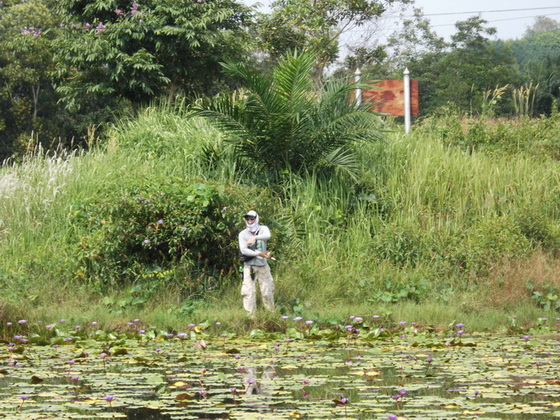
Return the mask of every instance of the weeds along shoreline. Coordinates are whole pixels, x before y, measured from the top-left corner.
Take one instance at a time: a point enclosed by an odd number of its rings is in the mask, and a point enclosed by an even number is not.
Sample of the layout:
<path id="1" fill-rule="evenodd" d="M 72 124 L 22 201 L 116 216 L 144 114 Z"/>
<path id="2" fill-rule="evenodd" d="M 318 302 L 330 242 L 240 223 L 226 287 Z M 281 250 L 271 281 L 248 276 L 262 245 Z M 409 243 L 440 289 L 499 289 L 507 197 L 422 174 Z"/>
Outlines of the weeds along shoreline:
<path id="1" fill-rule="evenodd" d="M 205 314 L 196 314 L 186 317 L 171 313 L 163 308 L 154 308 L 149 311 L 122 314 L 106 313 L 95 307 L 79 314 L 72 309 L 61 311 L 54 308 L 44 308 L 41 315 L 36 311 L 28 311 L 29 318 L 9 318 L 10 314 L 3 312 L 3 319 L 12 319 L 0 325 L 0 341 L 11 344 L 16 340 L 25 340 L 23 344 L 55 345 L 72 344 L 89 339 L 114 341 L 120 338 L 161 341 L 175 338 L 188 341 L 206 339 L 213 344 L 221 339 L 249 338 L 257 340 L 264 340 L 285 338 L 316 341 L 385 340 L 409 339 L 432 337 L 450 341 L 448 345 L 462 345 L 462 339 L 488 335 L 517 337 L 526 341 L 534 337 L 556 336 L 560 330 L 560 318 L 557 314 L 520 308 L 520 315 L 513 315 L 498 311 L 489 311 L 477 314 L 467 314 L 428 304 L 402 304 L 395 307 L 395 314 L 384 307 L 373 315 L 357 312 L 355 308 L 346 308 L 362 315 L 344 316 L 334 311 L 295 316 L 281 315 L 277 312 L 259 311 L 252 317 L 235 310 L 210 311 Z M 56 318 L 60 313 L 69 317 Z M 42 315 L 49 318 L 36 318 Z"/>
<path id="2" fill-rule="evenodd" d="M 255 317 L 250 317 L 233 302 L 220 305 L 210 305 L 186 315 L 172 310 L 166 305 L 134 310 L 108 311 L 101 302 L 88 305 L 42 306 L 24 310 L 18 305 L 5 305 L 0 307 L 2 318 L 0 334 L 7 343 L 13 335 L 27 334 L 37 339 L 49 337 L 59 339 L 66 336 L 84 339 L 90 334 L 132 334 L 140 337 L 148 331 L 151 338 L 194 331 L 211 336 L 224 332 L 230 337 L 258 337 L 271 334 L 290 335 L 297 331 L 297 338 L 321 339 L 322 334 L 328 335 L 332 332 L 332 338 L 380 339 L 397 337 L 404 332 L 414 335 L 429 335 L 460 338 L 463 333 L 526 336 L 544 336 L 557 334 L 560 330 L 560 318 L 556 311 L 546 311 L 533 305 L 525 304 L 498 310 L 490 309 L 474 311 L 465 307 L 430 302 L 418 303 L 405 302 L 391 305 L 333 305 L 319 310 L 310 308 L 299 315 L 287 315 L 277 311 L 258 310 Z"/>

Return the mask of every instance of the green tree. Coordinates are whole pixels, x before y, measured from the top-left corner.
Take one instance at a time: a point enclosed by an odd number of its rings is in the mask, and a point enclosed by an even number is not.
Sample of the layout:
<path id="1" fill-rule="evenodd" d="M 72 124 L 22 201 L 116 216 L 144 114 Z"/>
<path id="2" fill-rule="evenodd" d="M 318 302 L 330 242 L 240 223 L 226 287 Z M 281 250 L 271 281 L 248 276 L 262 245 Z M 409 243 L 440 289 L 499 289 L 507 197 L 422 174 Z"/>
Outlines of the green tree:
<path id="1" fill-rule="evenodd" d="M 360 47 L 353 48 L 348 56 L 347 55 L 344 61 L 344 68 L 336 71 L 333 75 L 340 77 L 345 74 L 347 78 L 355 74 L 356 70 L 359 69 L 364 79 L 377 78 L 388 74 L 388 54 L 386 50 L 383 46 L 378 46 L 374 48 Z"/>
<path id="2" fill-rule="evenodd" d="M 449 48 L 448 43 L 433 30 L 429 21 L 423 14 L 422 9 L 414 8 L 412 17 L 403 20 L 401 29 L 392 33 L 387 40 L 387 48 L 390 53 L 390 65 L 392 70 L 402 73 L 403 69 L 429 55 L 439 54 Z"/>
<path id="3" fill-rule="evenodd" d="M 530 63 L 526 69 L 526 78 L 530 84 L 532 81 L 538 88 L 535 113 L 538 115 L 544 114 L 549 115 L 553 110 L 555 101 L 557 108 L 560 103 L 560 53 L 555 57 L 547 57 L 542 60 L 537 60 Z"/>
<path id="4" fill-rule="evenodd" d="M 443 105 L 450 103 L 459 108 L 466 111 L 475 111 L 480 110 L 485 92 L 496 88 L 518 83 L 519 77 L 515 60 L 507 46 L 501 48 L 488 38 L 496 33 L 495 28 L 487 27 L 487 22 L 479 17 L 474 17 L 456 23 L 457 31 L 452 37 L 452 42 L 448 51 L 437 53 L 428 53 L 419 60 L 411 64 L 409 68 L 414 77 L 419 79 L 419 84 L 421 107 L 425 112 L 430 112 Z"/>
<path id="5" fill-rule="evenodd" d="M 339 40 L 342 34 L 351 28 L 359 27 L 382 15 L 392 3 L 409 3 L 409 0 L 277 0 L 272 3 L 272 14 L 261 16 L 258 27 L 258 33 L 263 42 L 265 51 L 271 55 L 273 59 L 277 59 L 288 51 L 297 49 L 309 51 L 316 55 L 316 76 L 322 75 L 323 69 L 337 59 L 339 51 Z"/>
<path id="6" fill-rule="evenodd" d="M 281 59 L 272 74 L 265 74 L 247 66 L 229 61 L 223 65 L 228 73 L 242 80 L 247 88 L 232 95 L 219 95 L 199 110 L 200 114 L 206 116 L 229 135 L 229 140 L 243 157 L 248 158 L 257 174 L 268 174 L 276 182 L 284 173 L 309 174 L 324 174 L 337 169 L 351 176 L 357 175 L 357 163 L 352 147 L 357 141 L 372 141 L 380 138 L 380 118 L 368 109 L 368 104 L 356 105 L 349 96 L 357 86 L 339 81 L 331 81 L 319 87 L 312 77 L 315 58 L 312 54 L 295 52 L 288 54 Z"/>
<path id="7" fill-rule="evenodd" d="M 96 105 L 91 103 L 79 112 L 70 112 L 60 104 L 60 96 L 56 91 L 52 81 L 52 73 L 57 70 L 53 57 L 55 46 L 59 32 L 59 21 L 53 11 L 53 0 L 6 0 L 0 4 L 0 139 L 0 160 L 10 157 L 18 157 L 41 144 L 44 151 L 62 147 L 71 147 L 82 144 L 100 132 L 100 121 L 109 121 L 114 109 L 114 103 L 100 102 Z"/>
<path id="8" fill-rule="evenodd" d="M 533 36 L 537 34 L 556 31 L 556 30 L 560 29 L 560 22 L 557 21 L 549 17 L 545 16 L 537 16 L 532 26 L 527 29 L 523 37 L 528 37 Z"/>
<path id="9" fill-rule="evenodd" d="M 351 54 L 346 57 L 344 64 L 345 70 L 334 72 L 337 76 L 345 73 L 348 78 L 355 72 L 356 68 L 360 68 L 363 80 L 370 80 L 388 78 L 402 78 L 404 68 L 414 69 L 413 77 L 417 79 L 424 71 L 429 71 L 435 59 L 441 56 L 450 46 L 431 29 L 430 22 L 423 14 L 422 9 L 412 7 L 412 16 L 403 19 L 401 28 L 390 35 L 387 39 L 386 45 L 378 45 L 374 48 L 359 47 L 351 49 Z M 409 14 L 410 10 L 404 5 L 402 12 Z M 423 91 L 424 98 L 429 92 Z"/>
<path id="10" fill-rule="evenodd" d="M 85 2 L 81 0 L 60 0 L 57 7 L 63 23 L 56 51 L 58 90 L 68 107 L 78 109 L 89 100 L 101 101 L 122 98 L 138 103 L 163 95 L 172 96 L 181 91 L 187 94 L 215 92 L 221 86 L 219 62 L 226 57 L 242 57 L 250 44 L 245 27 L 250 24 L 251 10 L 231 0 L 147 0 L 142 2 L 117 0 L 110 1 L 100 0 Z"/>
<path id="11" fill-rule="evenodd" d="M 533 86 L 537 90 L 535 114 L 550 114 L 553 109 L 554 101 L 560 102 L 560 23 L 549 18 L 540 16 L 536 18 L 535 23 L 528 29 L 522 38 L 508 41 L 506 43 L 519 64 L 519 68 L 524 86 Z"/>
<path id="12" fill-rule="evenodd" d="M 535 33 L 534 35 L 526 36 L 520 39 L 508 41 L 507 45 L 511 48 L 513 56 L 517 59 L 522 71 L 525 71 L 530 64 L 547 58 L 554 59 L 560 55 L 560 29 L 554 31 L 548 32 Z"/>
<path id="13" fill-rule="evenodd" d="M 56 108 L 57 97 L 51 84 L 50 73 L 54 68 L 52 60 L 52 40 L 54 35 L 51 30 L 57 21 L 43 0 L 16 1 L 5 1 L 0 4 L 0 136 L 3 140 L 0 146 L 0 159 L 5 159 L 18 150 L 24 152 L 27 147 L 32 147 L 29 138 L 47 144 L 56 137 L 57 113 L 52 111 Z"/>

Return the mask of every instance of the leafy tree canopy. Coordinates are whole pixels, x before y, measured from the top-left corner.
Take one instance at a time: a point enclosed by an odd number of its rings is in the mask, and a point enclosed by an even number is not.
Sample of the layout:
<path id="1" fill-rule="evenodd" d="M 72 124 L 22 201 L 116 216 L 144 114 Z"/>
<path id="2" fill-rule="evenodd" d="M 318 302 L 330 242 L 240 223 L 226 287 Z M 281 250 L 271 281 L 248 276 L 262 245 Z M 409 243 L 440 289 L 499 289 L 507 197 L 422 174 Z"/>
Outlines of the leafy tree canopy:
<path id="1" fill-rule="evenodd" d="M 232 0 L 147 0 L 143 1 L 99 0 L 85 2 L 81 0 L 60 0 L 57 9 L 63 23 L 56 51 L 58 90 L 69 107 L 79 108 L 87 98 L 122 97 L 137 103 L 165 94 L 172 95 L 179 91 L 194 93 L 215 92 L 216 80 L 220 75 L 218 63 L 227 56 L 241 58 L 250 43 L 245 28 L 250 22 L 251 10 Z"/>
<path id="2" fill-rule="evenodd" d="M 9 157 L 16 148 L 25 149 L 32 132 L 37 136 L 47 137 L 50 133 L 55 138 L 55 129 L 49 117 L 50 108 L 55 106 L 56 100 L 50 81 L 50 73 L 53 69 L 51 41 L 54 35 L 50 29 L 55 26 L 56 19 L 43 0 L 16 1 L 11 0 L 0 5 L 0 137 L 4 140 L 0 146 L 0 160 Z"/>
<path id="3" fill-rule="evenodd" d="M 387 41 L 387 48 L 391 52 L 390 56 L 391 68 L 400 72 L 406 67 L 410 66 L 410 64 L 422 59 L 429 54 L 437 54 L 442 52 L 449 48 L 449 46 L 442 37 L 438 36 L 432 29 L 429 20 L 423 14 L 421 9 L 413 8 L 413 17 L 403 20 L 402 25 L 402 29 L 391 34 Z"/>
<path id="4" fill-rule="evenodd" d="M 555 29 L 557 30 L 551 31 L 534 33 L 533 35 L 527 36 L 517 40 L 509 41 L 508 44 L 511 48 L 513 54 L 518 61 L 522 69 L 523 69 L 532 62 L 549 58 L 553 59 L 560 56 L 560 29 Z"/>
<path id="5" fill-rule="evenodd" d="M 442 52 L 437 53 L 431 52 L 426 53 L 421 60 L 410 63 L 409 68 L 412 74 L 419 79 L 421 106 L 425 112 L 429 112 L 443 105 L 451 103 L 460 108 L 466 110 L 478 109 L 485 91 L 516 83 L 518 78 L 517 73 L 516 62 L 507 46 L 498 47 L 488 38 L 495 33 L 495 28 L 488 27 L 486 21 L 477 17 L 473 17 L 456 23 L 457 31 L 452 37 L 452 42 L 450 48 Z"/>
<path id="6" fill-rule="evenodd" d="M 296 48 L 312 52 L 317 56 L 316 69 L 317 75 L 321 75 L 325 66 L 334 62 L 338 56 L 340 35 L 352 27 L 361 26 L 384 13 L 387 7 L 394 3 L 409 3 L 409 0 L 277 0 L 272 5 L 272 14 L 261 16 L 259 23 L 258 31 L 267 52 L 276 59 L 288 51 Z"/>
<path id="7" fill-rule="evenodd" d="M 556 30 L 560 29 L 560 22 L 557 21 L 549 17 L 545 16 L 537 16 L 532 26 L 528 28 L 525 33 L 524 37 L 528 37 L 543 33 L 556 31 Z"/>

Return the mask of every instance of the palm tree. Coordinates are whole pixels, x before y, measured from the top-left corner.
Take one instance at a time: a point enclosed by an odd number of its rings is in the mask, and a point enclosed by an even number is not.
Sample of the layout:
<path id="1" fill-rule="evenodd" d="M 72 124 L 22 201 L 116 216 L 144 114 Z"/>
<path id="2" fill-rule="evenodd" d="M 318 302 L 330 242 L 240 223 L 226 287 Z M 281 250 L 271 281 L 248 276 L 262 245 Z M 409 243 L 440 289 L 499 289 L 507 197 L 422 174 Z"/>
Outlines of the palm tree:
<path id="1" fill-rule="evenodd" d="M 378 115 L 370 110 L 367 104 L 357 105 L 351 98 L 351 93 L 359 86 L 340 81 L 332 81 L 318 87 L 312 77 L 316 57 L 307 53 L 292 52 L 283 57 L 271 74 L 264 74 L 243 64 L 231 62 L 222 63 L 227 73 L 242 80 L 246 88 L 229 95 L 217 96 L 198 110 L 200 115 L 206 116 L 228 135 L 228 141 L 233 143 L 239 154 L 252 160 L 263 171 L 277 180 L 287 173 L 304 174 L 323 174 L 334 169 L 342 170 L 354 178 L 357 174 L 358 166 L 352 147 L 356 142 L 378 140 L 381 134 L 381 121 Z"/>

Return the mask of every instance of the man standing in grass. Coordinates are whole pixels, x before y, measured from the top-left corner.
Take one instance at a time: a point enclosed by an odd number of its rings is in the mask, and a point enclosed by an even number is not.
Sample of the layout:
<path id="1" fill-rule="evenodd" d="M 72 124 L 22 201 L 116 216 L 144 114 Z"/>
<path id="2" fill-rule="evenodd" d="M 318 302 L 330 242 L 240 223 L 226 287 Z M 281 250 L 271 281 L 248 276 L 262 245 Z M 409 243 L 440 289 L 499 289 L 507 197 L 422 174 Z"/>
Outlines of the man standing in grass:
<path id="1" fill-rule="evenodd" d="M 256 307 L 256 283 L 258 282 L 260 289 L 263 303 L 266 309 L 270 310 L 274 310 L 274 283 L 267 260 L 270 254 L 266 251 L 267 247 L 267 242 L 271 236 L 269 228 L 267 226 L 259 224 L 259 217 L 256 211 L 252 210 L 245 214 L 244 218 L 247 227 L 239 233 L 239 248 L 241 253 L 244 257 L 243 276 L 243 282 L 241 290 L 244 308 L 250 315 L 254 314 Z"/>

